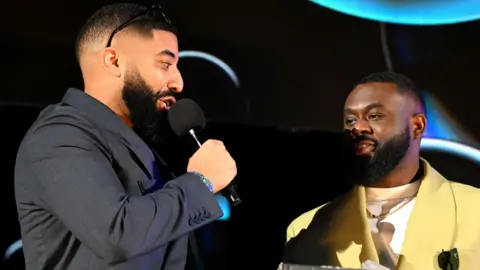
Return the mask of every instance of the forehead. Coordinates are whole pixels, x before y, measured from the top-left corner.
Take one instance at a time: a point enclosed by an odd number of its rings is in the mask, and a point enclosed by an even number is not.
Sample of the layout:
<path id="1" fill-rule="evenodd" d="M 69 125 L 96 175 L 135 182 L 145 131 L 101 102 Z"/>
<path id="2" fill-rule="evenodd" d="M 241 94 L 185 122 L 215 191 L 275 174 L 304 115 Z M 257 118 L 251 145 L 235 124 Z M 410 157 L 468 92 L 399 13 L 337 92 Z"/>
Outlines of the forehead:
<path id="1" fill-rule="evenodd" d="M 405 99 L 404 95 L 401 95 L 396 85 L 392 83 L 364 83 L 366 84 L 361 84 L 356 87 L 352 91 L 347 98 L 345 105 L 345 109 L 354 110 L 362 110 L 369 107 L 373 104 L 381 105 L 392 110 L 394 110 L 399 107 L 404 107 Z"/>
<path id="2" fill-rule="evenodd" d="M 167 49 L 173 50 L 178 53 L 178 43 L 177 36 L 171 32 L 162 30 L 153 30 L 153 36 L 152 41 L 155 45 L 168 47 Z"/>
<path id="3" fill-rule="evenodd" d="M 160 30 L 152 30 L 152 36 L 148 37 L 136 37 L 141 39 L 141 42 L 135 41 L 132 44 L 137 52 L 141 53 L 150 54 L 155 53 L 153 54 L 159 53 L 165 50 L 168 50 L 172 52 L 176 55 L 178 55 L 178 41 L 176 35 L 168 31 Z"/>

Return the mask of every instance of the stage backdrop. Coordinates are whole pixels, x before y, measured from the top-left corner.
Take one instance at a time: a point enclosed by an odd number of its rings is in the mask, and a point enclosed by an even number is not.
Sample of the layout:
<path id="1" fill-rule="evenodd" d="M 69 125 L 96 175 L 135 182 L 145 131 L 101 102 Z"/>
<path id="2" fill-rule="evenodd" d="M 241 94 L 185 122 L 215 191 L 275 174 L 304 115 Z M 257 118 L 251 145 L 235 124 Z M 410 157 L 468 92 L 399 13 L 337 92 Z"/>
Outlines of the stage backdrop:
<path id="1" fill-rule="evenodd" d="M 183 52 L 180 64 L 185 81 L 184 94 L 197 99 L 212 118 L 219 121 L 238 122 L 269 126 L 276 125 L 292 127 L 311 126 L 332 132 L 339 129 L 342 122 L 340 113 L 345 96 L 355 82 L 367 74 L 389 68 L 409 75 L 445 109 L 448 114 L 461 122 L 466 134 L 480 134 L 480 126 L 471 124 L 476 122 L 476 114 L 470 112 L 478 104 L 476 88 L 480 83 L 476 65 L 480 56 L 480 37 L 478 33 L 479 21 L 436 26 L 401 25 L 389 24 L 383 26 L 378 22 L 355 17 L 332 10 L 307 0 L 220 1 L 164 0 L 163 2 L 180 31 L 180 47 Z M 0 26 L 3 52 L 2 63 L 7 72 L 2 73 L 4 85 L 0 94 L 1 100 L 28 101 L 47 103 L 58 100 L 67 88 L 73 86 L 82 87 L 81 77 L 74 56 L 73 46 L 78 29 L 92 12 L 103 5 L 114 1 L 88 1 L 74 2 L 25 0 L 20 2 L 9 2 L 0 12 L 3 22 Z M 158 1 L 136 1 L 149 5 Z"/>
<path id="2" fill-rule="evenodd" d="M 480 78 L 476 66 L 480 57 L 479 21 L 457 22 L 447 25 L 402 25 L 359 18 L 337 7 L 333 10 L 320 5 L 322 1 L 295 0 L 233 1 L 212 1 L 164 0 L 165 5 L 180 31 L 180 66 L 186 85 L 182 96 L 197 99 L 213 123 L 209 127 L 210 135 L 224 140 L 239 164 L 238 186 L 245 204 L 231 211 L 229 220 L 219 221 L 202 231 L 200 237 L 209 269 L 245 269 L 253 260 L 267 269 L 274 269 L 280 258 L 285 228 L 295 216 L 328 200 L 349 187 L 341 180 L 341 173 L 336 170 L 341 162 L 338 149 L 344 98 L 358 79 L 370 73 L 389 69 L 409 75 L 424 91 L 428 113 L 427 139 L 423 145 L 423 154 L 443 173 L 451 179 L 478 185 L 480 156 L 478 143 L 480 127 L 477 123 Z M 2 191 L 1 201 L 4 206 L 4 226 L 0 247 L 8 256 L 4 269 L 22 269 L 19 237 L 13 194 L 13 165 L 18 143 L 42 106 L 59 100 L 69 86 L 82 88 L 80 72 L 75 61 L 73 44 L 77 30 L 93 10 L 112 1 L 71 2 L 26 0 L 6 3 L 0 12 L 2 45 L 3 86 L 0 95 L 5 125 L 1 136 L 5 146 L 1 166 L 5 185 Z M 140 1 L 148 6 L 154 2 Z"/>

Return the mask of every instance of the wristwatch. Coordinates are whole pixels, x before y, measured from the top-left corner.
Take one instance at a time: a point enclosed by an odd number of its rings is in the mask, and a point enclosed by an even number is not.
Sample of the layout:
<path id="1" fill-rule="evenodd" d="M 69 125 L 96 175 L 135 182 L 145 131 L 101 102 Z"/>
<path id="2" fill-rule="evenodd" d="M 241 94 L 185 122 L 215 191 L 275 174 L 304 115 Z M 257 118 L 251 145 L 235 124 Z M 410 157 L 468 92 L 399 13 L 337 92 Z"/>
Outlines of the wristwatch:
<path id="1" fill-rule="evenodd" d="M 207 178 L 202 174 L 198 172 L 194 171 L 190 172 L 200 177 L 205 185 L 206 185 L 209 190 L 209 191 L 213 193 L 214 192 L 214 188 L 213 185 L 208 178 Z"/>

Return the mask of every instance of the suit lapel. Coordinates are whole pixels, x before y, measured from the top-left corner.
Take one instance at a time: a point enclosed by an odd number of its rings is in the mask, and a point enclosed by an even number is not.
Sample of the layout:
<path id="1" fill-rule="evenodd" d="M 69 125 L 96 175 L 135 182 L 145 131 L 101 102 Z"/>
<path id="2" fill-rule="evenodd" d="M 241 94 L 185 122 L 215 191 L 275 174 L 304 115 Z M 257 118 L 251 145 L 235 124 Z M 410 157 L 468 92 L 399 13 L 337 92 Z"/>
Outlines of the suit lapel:
<path id="1" fill-rule="evenodd" d="M 106 129 L 120 136 L 123 144 L 128 148 L 133 160 L 136 162 L 149 179 L 153 178 L 151 169 L 154 161 L 152 153 L 146 143 L 128 126 L 124 123 L 122 119 L 109 108 L 98 100 L 82 91 L 75 89 L 69 89 L 62 100 L 62 102 L 74 108 L 87 115 L 90 120 L 96 125 L 101 125 L 102 129 Z"/>
<path id="2" fill-rule="evenodd" d="M 397 269 L 402 270 L 412 270 L 414 264 L 416 269 L 431 269 L 437 265 L 437 254 L 443 250 L 450 250 L 456 238 L 456 205 L 452 189 L 449 182 L 445 179 L 425 161 L 423 160 L 426 169 L 425 176 L 420 187 L 414 207 L 408 223 L 403 246 Z M 374 245 L 366 212 L 365 188 L 360 186 L 355 188 L 344 198 L 345 203 L 336 209 L 334 228 L 332 227 L 328 242 L 334 244 L 338 260 L 343 267 L 360 267 L 360 263 L 368 259 L 377 262 L 379 261 Z M 345 243 L 347 236 L 354 240 L 347 246 L 338 244 Z"/>
<path id="3" fill-rule="evenodd" d="M 141 169 L 150 180 L 153 180 L 152 170 L 151 170 L 154 165 L 154 160 L 153 155 L 150 149 L 145 143 L 140 144 L 135 142 L 135 140 L 128 140 L 122 137 L 122 141 L 124 145 L 128 148 L 130 155 L 135 162 Z M 137 139 L 140 140 L 140 138 Z"/>
<path id="4" fill-rule="evenodd" d="M 355 267 L 360 268 L 363 261 L 370 260 L 377 262 L 379 261 L 378 255 L 375 249 L 369 226 L 368 220 L 366 214 L 366 206 L 365 189 L 361 186 L 357 186 L 349 193 L 345 199 L 345 204 L 338 209 L 338 218 L 335 223 L 338 228 L 332 228 L 333 232 L 331 241 L 337 243 L 336 253 L 338 260 L 343 267 Z M 344 238 L 349 238 L 353 240 L 346 248 L 339 248 L 339 243 L 343 243 L 347 240 L 341 240 Z"/>
<path id="5" fill-rule="evenodd" d="M 378 259 L 370 233 L 366 216 L 365 205 L 365 195 L 363 187 L 355 187 L 351 190 L 342 196 L 336 198 L 322 207 L 316 212 L 308 226 L 300 231 L 294 238 L 287 242 L 284 255 L 284 262 L 289 263 L 308 265 L 323 265 L 340 266 L 352 268 L 361 268 L 361 262 L 368 259 L 378 261 Z"/>
<path id="6" fill-rule="evenodd" d="M 426 169 L 425 178 L 420 187 L 414 208 L 409 219 L 402 249 L 402 255 L 399 259 L 398 269 L 403 270 L 413 269 L 411 265 L 415 265 L 415 269 L 431 269 L 437 265 L 437 255 L 442 249 L 449 250 L 453 247 L 457 232 L 456 217 L 456 203 L 450 183 L 445 179 L 425 161 L 423 161 Z"/>

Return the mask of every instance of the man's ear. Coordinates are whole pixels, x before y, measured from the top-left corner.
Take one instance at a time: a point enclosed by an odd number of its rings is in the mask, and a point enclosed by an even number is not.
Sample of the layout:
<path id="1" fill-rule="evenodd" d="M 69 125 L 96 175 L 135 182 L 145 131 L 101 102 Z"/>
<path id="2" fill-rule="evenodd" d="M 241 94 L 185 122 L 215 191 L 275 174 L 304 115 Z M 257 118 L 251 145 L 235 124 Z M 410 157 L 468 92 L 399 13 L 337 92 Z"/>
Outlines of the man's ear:
<path id="1" fill-rule="evenodd" d="M 411 126 L 412 124 L 413 137 L 414 139 L 418 139 L 422 137 L 425 132 L 426 128 L 427 122 L 425 115 L 422 113 L 418 114 L 417 114 L 412 117 Z"/>
<path id="2" fill-rule="evenodd" d="M 103 50 L 102 56 L 102 60 L 103 66 L 108 72 L 117 77 L 121 77 L 121 71 L 119 67 L 118 53 L 112 48 L 107 48 Z"/>

